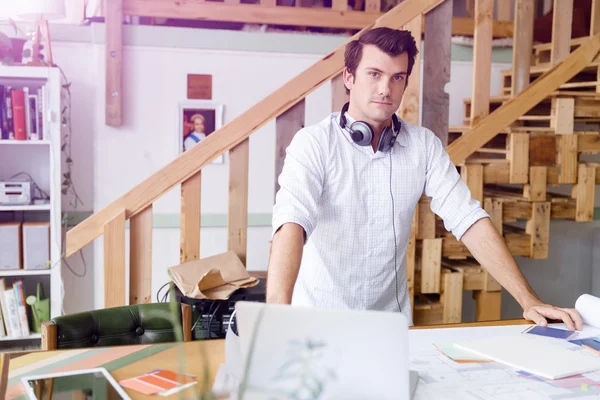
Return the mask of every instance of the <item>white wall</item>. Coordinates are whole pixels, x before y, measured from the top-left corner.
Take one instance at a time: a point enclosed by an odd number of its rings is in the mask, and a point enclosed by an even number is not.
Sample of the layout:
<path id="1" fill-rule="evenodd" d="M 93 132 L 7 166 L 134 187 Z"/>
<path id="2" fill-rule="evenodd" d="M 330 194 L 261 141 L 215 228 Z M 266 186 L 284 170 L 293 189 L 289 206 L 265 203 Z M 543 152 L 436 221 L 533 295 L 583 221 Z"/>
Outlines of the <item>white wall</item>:
<path id="1" fill-rule="evenodd" d="M 73 43 L 56 42 L 53 46 L 53 56 L 72 82 L 73 102 L 73 158 L 75 162 L 74 181 L 85 205 L 78 210 L 99 210 L 178 156 L 178 103 L 186 100 L 186 77 L 188 73 L 213 74 L 213 100 L 225 104 L 224 123 L 230 121 L 320 58 L 323 54 L 298 54 L 275 52 L 251 52 L 162 47 L 125 46 L 123 54 L 124 82 L 124 125 L 119 128 L 112 128 L 104 124 L 104 46 L 100 43 Z M 273 120 L 250 137 L 249 192 L 249 213 L 270 213 L 274 195 L 274 159 L 275 125 Z M 103 248 L 101 238 L 83 249 L 89 272 L 82 279 L 65 269 L 65 312 L 73 312 L 102 307 L 104 295 L 103 284 Z M 585 242 L 586 254 L 571 246 L 560 247 L 561 240 L 573 241 L 573 233 L 582 234 L 579 225 L 568 225 L 563 236 L 552 236 L 553 251 L 565 250 L 564 257 L 573 261 L 576 276 L 563 291 L 543 291 L 550 301 L 563 299 L 570 300 L 574 293 L 586 288 L 584 282 L 591 282 L 592 241 Z M 160 286 L 168 280 L 167 268 L 179 262 L 179 229 L 175 228 L 154 229 L 153 244 L 153 299 Z M 228 160 L 225 156 L 225 164 L 208 165 L 203 171 L 202 213 L 227 213 L 228 173 Z M 447 86 L 450 97 L 450 125 L 462 125 L 462 100 L 471 96 L 472 66 L 470 62 L 452 61 L 451 80 Z M 252 270 L 266 270 L 271 229 L 269 225 L 248 228 L 248 267 Z M 315 123 L 331 111 L 330 102 L 331 90 L 328 82 L 307 97 L 306 104 L 306 124 Z M 556 274 L 566 274 L 565 266 L 554 256 L 552 260 L 519 260 L 535 287 L 547 283 L 548 264 Z M 226 227 L 201 229 L 201 258 L 226 251 Z M 154 213 L 179 213 L 179 188 L 176 188 L 155 203 Z M 500 70 L 508 68 L 509 64 L 493 64 L 491 92 L 496 96 L 500 91 Z M 79 254 L 69 260 L 73 269 L 81 273 L 83 266 Z M 514 305 L 509 300 L 505 302 L 508 314 L 514 314 Z"/>

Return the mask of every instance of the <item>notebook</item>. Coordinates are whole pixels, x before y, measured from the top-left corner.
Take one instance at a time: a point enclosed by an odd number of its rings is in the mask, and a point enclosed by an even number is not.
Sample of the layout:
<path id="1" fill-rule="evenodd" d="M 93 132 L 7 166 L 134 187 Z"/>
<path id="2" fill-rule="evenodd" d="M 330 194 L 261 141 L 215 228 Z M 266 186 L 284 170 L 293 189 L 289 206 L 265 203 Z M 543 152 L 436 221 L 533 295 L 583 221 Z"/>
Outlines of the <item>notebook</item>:
<path id="1" fill-rule="evenodd" d="M 542 340 L 534 335 L 514 335 L 510 336 L 500 336 L 477 340 L 455 343 L 458 348 L 535 375 L 550 379 L 558 379 L 584 373 L 600 370 L 600 358 L 588 352 L 574 351 L 558 344 L 553 344 L 548 341 Z"/>

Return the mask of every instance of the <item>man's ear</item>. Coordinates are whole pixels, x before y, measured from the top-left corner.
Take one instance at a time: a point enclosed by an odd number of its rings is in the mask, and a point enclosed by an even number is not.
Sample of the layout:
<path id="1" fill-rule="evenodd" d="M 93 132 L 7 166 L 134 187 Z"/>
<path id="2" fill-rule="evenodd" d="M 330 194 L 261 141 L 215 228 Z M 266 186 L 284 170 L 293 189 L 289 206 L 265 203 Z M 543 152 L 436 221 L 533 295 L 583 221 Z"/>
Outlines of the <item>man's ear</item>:
<path id="1" fill-rule="evenodd" d="M 351 90 L 354 82 L 354 76 L 353 74 L 349 72 L 349 70 L 345 67 L 343 71 L 343 79 L 345 86 L 347 90 Z"/>

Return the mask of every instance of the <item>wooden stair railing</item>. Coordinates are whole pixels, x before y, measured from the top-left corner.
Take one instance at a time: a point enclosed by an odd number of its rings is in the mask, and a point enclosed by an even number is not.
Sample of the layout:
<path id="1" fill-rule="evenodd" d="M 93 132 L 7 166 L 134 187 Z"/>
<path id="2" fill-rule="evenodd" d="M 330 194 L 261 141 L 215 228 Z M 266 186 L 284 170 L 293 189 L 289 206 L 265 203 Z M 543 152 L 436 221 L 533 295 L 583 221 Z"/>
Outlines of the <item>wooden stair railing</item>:
<path id="1" fill-rule="evenodd" d="M 462 164 L 468 156 L 484 145 L 505 128 L 547 97 L 560 86 L 569 80 L 589 64 L 597 55 L 600 50 L 600 33 L 589 39 L 560 63 L 556 65 L 537 79 L 517 96 L 512 98 L 486 117 L 477 123 L 460 138 L 448 146 L 447 150 L 453 163 L 457 165 Z"/>
<path id="2" fill-rule="evenodd" d="M 248 177 L 248 137 L 267 122 L 293 108 L 299 109 L 306 96 L 322 84 L 337 76 L 343 68 L 343 56 L 346 43 L 358 37 L 363 31 L 379 26 L 398 28 L 435 8 L 446 0 L 406 0 L 349 39 L 342 45 L 233 120 L 120 197 L 67 232 L 66 243 L 66 258 L 104 233 L 104 268 L 105 306 L 110 307 L 125 304 L 126 259 L 125 248 L 125 221 L 131 219 L 130 284 L 130 303 L 150 302 L 152 246 L 152 204 L 162 195 L 181 183 L 181 262 L 200 258 L 200 195 L 201 169 L 226 151 L 230 151 L 230 170 L 228 236 L 228 249 L 234 251 L 244 262 L 246 255 Z M 152 1 L 143 1 L 146 5 Z"/>

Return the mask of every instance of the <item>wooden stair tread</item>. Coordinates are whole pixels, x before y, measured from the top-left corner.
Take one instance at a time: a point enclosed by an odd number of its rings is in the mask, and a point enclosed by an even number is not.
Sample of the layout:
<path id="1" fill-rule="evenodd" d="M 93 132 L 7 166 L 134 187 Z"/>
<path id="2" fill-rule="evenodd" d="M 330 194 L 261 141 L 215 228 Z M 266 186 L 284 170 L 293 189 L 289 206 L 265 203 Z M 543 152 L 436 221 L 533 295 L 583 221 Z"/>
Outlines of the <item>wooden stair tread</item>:
<path id="1" fill-rule="evenodd" d="M 530 68 L 530 75 L 540 75 L 552 69 L 552 66 L 548 63 L 544 63 L 546 64 L 541 64 L 534 66 Z M 597 68 L 600 64 L 598 61 L 594 61 L 586 66 L 580 73 L 587 72 L 591 72 L 595 68 Z M 502 76 L 512 76 L 512 69 L 506 69 L 501 71 Z"/>
<path id="2" fill-rule="evenodd" d="M 533 45 L 533 50 L 539 51 L 540 50 L 550 50 L 552 46 L 552 42 L 544 42 L 546 43 L 542 43 Z M 588 40 L 589 40 L 589 36 L 584 36 L 586 37 L 583 37 L 571 39 L 571 46 L 578 45 L 580 45 L 584 43 Z"/>

